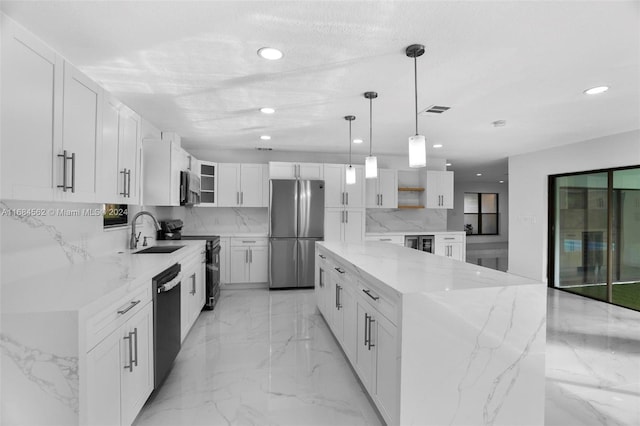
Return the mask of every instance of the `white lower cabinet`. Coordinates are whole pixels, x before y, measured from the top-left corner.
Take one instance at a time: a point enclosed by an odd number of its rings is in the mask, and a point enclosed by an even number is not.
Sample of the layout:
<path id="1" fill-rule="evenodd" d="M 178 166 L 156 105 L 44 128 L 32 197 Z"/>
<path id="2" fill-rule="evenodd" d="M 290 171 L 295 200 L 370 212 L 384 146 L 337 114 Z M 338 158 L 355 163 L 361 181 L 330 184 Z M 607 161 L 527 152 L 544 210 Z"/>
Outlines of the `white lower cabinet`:
<path id="1" fill-rule="evenodd" d="M 153 389 L 153 306 L 151 300 L 129 319 L 87 353 L 87 424 L 96 425 L 130 425 L 146 401 Z"/>
<path id="2" fill-rule="evenodd" d="M 187 264 L 183 264 L 182 272 L 181 289 L 181 342 L 183 342 L 191 328 L 197 319 L 206 301 L 205 288 L 205 269 L 206 255 L 204 249 L 198 258 Z"/>
<path id="3" fill-rule="evenodd" d="M 398 311 L 398 302 L 393 295 L 369 284 L 356 281 L 356 274 L 333 259 L 320 248 L 318 257 L 316 296 L 319 308 L 335 337 L 340 344 L 359 377 L 387 424 L 397 424 L 399 404 L 399 384 L 400 364 L 398 334 L 398 328 L 389 318 L 396 318 Z"/>
<path id="4" fill-rule="evenodd" d="M 268 281 L 268 251 L 267 238 L 230 238 L 229 261 L 229 283 L 260 283 Z"/>
<path id="5" fill-rule="evenodd" d="M 461 233 L 457 234 L 448 234 L 436 235 L 434 239 L 434 254 L 462 261 L 466 261 L 466 249 L 465 236 Z"/>

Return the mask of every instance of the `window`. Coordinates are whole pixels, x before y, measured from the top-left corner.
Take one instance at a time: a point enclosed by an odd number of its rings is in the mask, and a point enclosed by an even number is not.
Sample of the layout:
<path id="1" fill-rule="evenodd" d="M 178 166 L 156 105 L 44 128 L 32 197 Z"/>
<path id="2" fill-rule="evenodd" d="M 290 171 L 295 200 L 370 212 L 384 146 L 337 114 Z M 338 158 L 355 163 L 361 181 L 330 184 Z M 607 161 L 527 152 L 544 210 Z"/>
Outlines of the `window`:
<path id="1" fill-rule="evenodd" d="M 464 193 L 464 224 L 467 235 L 498 235 L 498 193 Z"/>

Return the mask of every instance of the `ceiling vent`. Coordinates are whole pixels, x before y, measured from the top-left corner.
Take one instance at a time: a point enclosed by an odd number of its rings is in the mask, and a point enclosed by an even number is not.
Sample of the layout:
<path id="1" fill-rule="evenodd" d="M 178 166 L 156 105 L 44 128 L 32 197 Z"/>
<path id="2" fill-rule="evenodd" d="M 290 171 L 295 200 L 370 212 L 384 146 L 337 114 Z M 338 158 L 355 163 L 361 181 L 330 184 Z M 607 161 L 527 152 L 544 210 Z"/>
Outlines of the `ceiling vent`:
<path id="1" fill-rule="evenodd" d="M 256 150 L 261 151 L 272 151 L 272 148 L 268 147 L 257 147 Z"/>
<path id="2" fill-rule="evenodd" d="M 432 105 L 421 112 L 421 114 L 441 114 L 446 111 L 450 109 L 450 107 L 443 106 L 437 105 Z"/>

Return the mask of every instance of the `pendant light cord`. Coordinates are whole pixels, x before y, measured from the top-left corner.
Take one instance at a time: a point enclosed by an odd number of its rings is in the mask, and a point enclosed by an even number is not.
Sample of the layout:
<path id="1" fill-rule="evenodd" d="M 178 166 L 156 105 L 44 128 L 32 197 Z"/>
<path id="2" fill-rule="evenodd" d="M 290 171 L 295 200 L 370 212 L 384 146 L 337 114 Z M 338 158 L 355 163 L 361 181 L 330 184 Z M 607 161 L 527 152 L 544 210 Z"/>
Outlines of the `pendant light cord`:
<path id="1" fill-rule="evenodd" d="M 372 98 L 368 99 L 370 100 L 370 150 L 369 155 L 371 158 L 372 154 Z"/>
<path id="2" fill-rule="evenodd" d="M 415 94 L 415 121 L 416 137 L 418 134 L 418 100 L 417 79 L 417 58 L 418 57 L 414 56 L 414 72 Z"/>
<path id="3" fill-rule="evenodd" d="M 349 165 L 351 168 L 351 153 L 352 137 L 351 124 L 351 120 L 349 120 Z"/>

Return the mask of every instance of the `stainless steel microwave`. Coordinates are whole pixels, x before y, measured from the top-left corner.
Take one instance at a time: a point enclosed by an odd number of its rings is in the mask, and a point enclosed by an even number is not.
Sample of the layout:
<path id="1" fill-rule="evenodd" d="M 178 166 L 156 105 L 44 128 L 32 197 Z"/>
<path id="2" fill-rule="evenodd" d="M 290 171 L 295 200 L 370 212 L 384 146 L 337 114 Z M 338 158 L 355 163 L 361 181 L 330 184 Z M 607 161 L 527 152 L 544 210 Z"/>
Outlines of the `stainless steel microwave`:
<path id="1" fill-rule="evenodd" d="M 187 171 L 180 171 L 180 205 L 186 205 L 184 206 L 199 204 L 201 195 L 200 178 L 197 174 Z"/>

